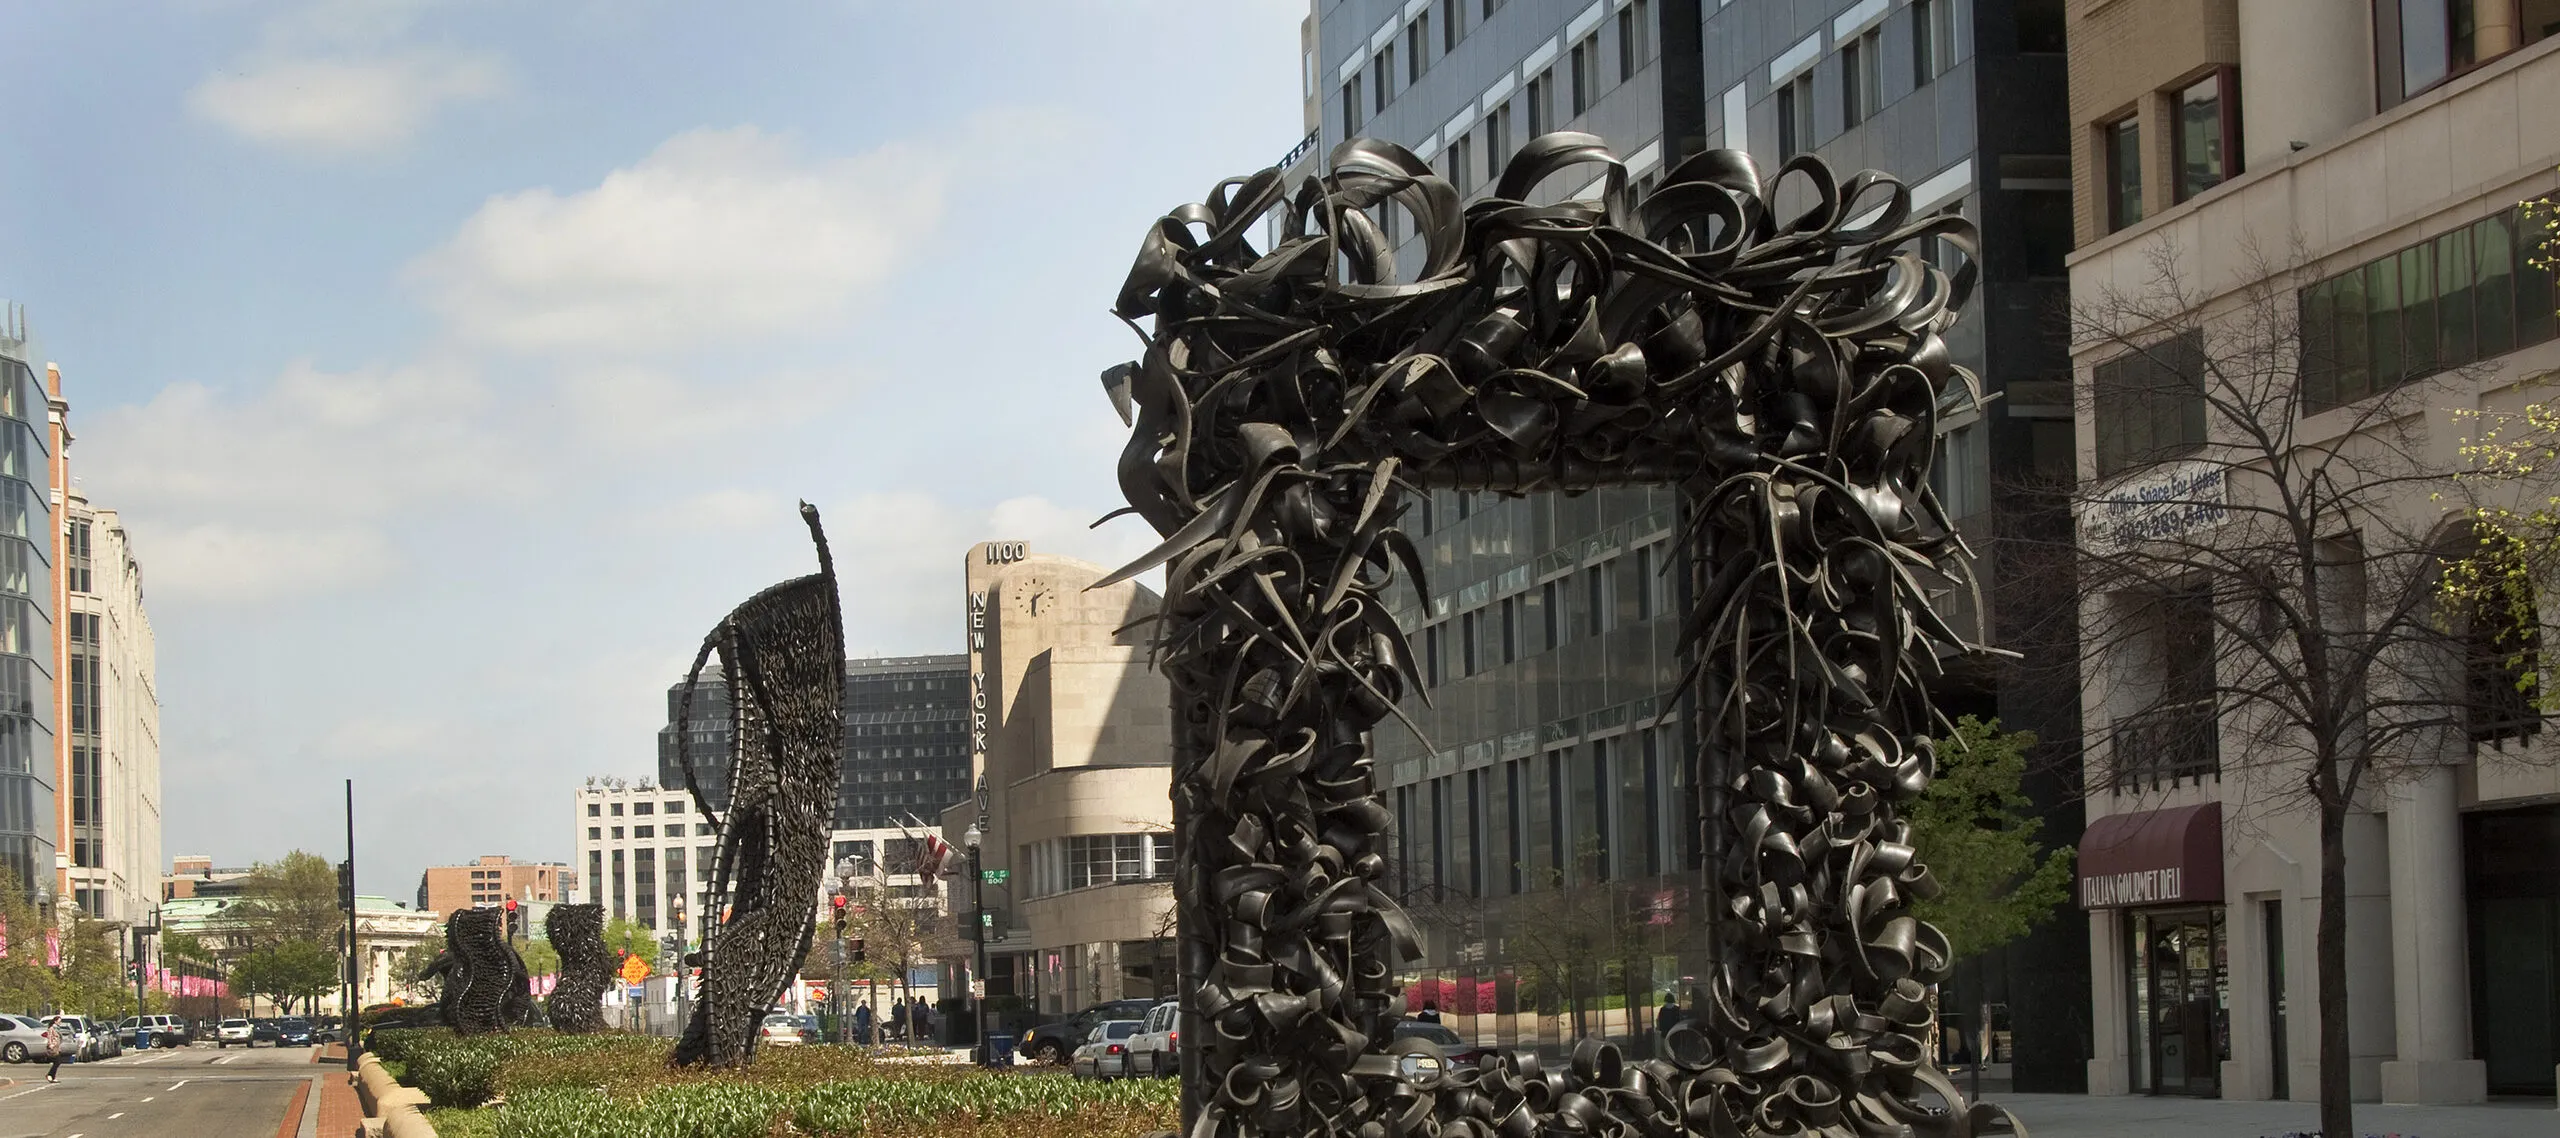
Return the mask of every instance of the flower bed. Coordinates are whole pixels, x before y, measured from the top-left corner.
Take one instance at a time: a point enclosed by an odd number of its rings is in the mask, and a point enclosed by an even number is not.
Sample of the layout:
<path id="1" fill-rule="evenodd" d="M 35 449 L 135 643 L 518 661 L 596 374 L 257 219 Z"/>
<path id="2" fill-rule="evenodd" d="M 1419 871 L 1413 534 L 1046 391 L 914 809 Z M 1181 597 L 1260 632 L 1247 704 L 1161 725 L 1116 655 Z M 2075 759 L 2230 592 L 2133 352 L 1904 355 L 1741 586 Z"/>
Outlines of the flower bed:
<path id="1" fill-rule="evenodd" d="M 972 1067 L 888 1062 L 853 1047 L 811 1046 L 763 1049 L 748 1072 L 669 1071 L 664 1065 L 669 1041 L 628 1035 L 559 1036 L 538 1030 L 464 1039 L 440 1031 L 382 1032 L 374 1054 L 405 1066 L 407 1083 L 427 1093 L 437 1106 L 428 1116 L 444 1138 L 759 1138 L 782 1133 L 831 1138 L 1052 1138 L 1056 1135 L 1134 1136 L 1175 1126 L 1177 1092 L 1170 1081 L 1081 1082 L 1048 1072 L 985 1072 Z"/>

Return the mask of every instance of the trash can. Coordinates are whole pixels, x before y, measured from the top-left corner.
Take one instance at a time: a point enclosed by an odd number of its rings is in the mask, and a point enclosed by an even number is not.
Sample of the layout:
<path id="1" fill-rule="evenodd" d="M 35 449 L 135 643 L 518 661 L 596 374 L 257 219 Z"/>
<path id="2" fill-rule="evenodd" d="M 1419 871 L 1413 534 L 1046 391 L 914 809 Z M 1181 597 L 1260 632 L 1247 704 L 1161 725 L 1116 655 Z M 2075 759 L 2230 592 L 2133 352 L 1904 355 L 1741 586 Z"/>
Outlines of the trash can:
<path id="1" fill-rule="evenodd" d="M 1016 1040 L 1013 1035 L 989 1032 L 985 1038 L 984 1065 L 991 1068 L 1012 1067 Z"/>
<path id="2" fill-rule="evenodd" d="M 135 1048 L 139 1050 L 149 1050 L 152 1045 L 152 1030 L 147 1024 L 136 1027 Z"/>

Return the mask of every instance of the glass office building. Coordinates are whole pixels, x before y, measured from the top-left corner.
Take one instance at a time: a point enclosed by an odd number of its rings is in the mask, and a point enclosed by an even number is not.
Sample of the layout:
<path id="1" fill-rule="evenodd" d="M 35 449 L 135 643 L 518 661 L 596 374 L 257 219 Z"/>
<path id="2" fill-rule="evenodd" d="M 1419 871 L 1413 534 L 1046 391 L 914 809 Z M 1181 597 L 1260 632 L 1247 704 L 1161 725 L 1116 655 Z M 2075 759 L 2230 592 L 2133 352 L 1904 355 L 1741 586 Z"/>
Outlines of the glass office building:
<path id="1" fill-rule="evenodd" d="M 51 460 L 46 423 L 47 393 L 35 367 L 22 308 L 0 300 L 0 865 L 29 896 L 49 894 L 55 885 L 57 816 L 55 763 L 53 650 Z"/>
<path id="2" fill-rule="evenodd" d="M 969 699 L 966 656 L 950 655 L 857 659 L 847 661 L 845 737 L 835 829 L 895 828 L 916 819 L 933 827 L 943 809 L 971 795 L 968 735 Z M 726 679 L 716 666 L 707 668 L 693 698 L 689 725 L 680 737 L 677 726 L 686 685 L 674 684 L 667 692 L 668 724 L 659 734 L 660 786 L 682 791 L 688 764 L 712 810 L 726 810 L 729 798 L 728 770 L 733 744 Z"/>

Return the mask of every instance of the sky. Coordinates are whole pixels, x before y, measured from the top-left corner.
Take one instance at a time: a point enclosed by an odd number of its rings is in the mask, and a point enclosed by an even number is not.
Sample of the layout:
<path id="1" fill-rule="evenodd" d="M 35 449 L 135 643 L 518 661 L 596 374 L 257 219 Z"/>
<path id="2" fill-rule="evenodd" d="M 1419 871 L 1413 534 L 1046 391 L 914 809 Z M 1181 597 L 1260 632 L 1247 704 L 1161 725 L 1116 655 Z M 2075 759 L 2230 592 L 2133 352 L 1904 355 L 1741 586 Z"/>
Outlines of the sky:
<path id="1" fill-rule="evenodd" d="M 158 653 L 165 852 L 242 865 L 301 848 L 343 857 L 342 779 L 355 779 L 359 888 L 406 899 L 424 867 L 490 854 L 565 861 L 573 848 L 572 792 L 588 775 L 652 776 L 666 694 L 713 623 L 757 588 L 815 569 L 795 501 L 821 508 L 843 582 L 848 644 L 855 655 L 959 652 L 965 547 L 994 538 L 1116 565 L 1154 542 L 1134 518 L 1087 528 L 1119 503 L 1111 466 L 1126 435 L 1096 377 L 1138 344 L 1107 309 L 1150 221 L 1228 178 L 1274 163 L 1300 138 L 1298 0 L 809 0 L 746 4 L 469 0 L 16 0 L 0 45 L 0 296 L 25 305 L 39 353 L 63 369 L 78 489 L 123 517 L 141 564 Z"/>

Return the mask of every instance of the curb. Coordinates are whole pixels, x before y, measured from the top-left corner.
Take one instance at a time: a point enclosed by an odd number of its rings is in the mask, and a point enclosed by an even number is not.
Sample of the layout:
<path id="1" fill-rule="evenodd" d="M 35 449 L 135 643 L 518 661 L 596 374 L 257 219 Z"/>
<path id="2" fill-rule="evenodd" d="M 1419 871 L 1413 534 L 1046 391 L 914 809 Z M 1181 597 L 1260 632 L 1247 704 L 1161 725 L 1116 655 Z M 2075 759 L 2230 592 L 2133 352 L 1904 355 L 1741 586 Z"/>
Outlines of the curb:
<path id="1" fill-rule="evenodd" d="M 360 1104 L 366 1116 L 366 1133 L 378 1133 L 387 1138 L 438 1138 L 437 1132 L 418 1109 L 428 1102 L 425 1093 L 398 1084 L 369 1052 L 359 1056 L 356 1084 Z"/>

